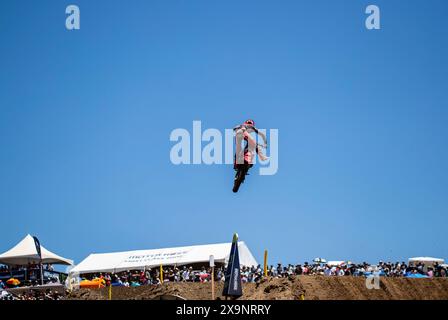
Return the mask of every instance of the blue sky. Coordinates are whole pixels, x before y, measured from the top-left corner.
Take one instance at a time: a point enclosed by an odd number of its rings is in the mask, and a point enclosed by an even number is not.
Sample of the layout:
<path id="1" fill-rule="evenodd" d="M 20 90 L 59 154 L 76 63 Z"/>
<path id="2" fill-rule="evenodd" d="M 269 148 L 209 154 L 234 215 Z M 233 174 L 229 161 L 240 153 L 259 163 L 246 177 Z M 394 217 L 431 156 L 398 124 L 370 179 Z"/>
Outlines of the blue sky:
<path id="1" fill-rule="evenodd" d="M 238 232 L 261 263 L 264 248 L 269 249 L 270 263 L 297 263 L 318 257 L 359 261 L 402 260 L 412 256 L 427 255 L 448 258 L 446 240 L 448 193 L 448 106 L 446 101 L 448 64 L 447 2 L 442 0 L 422 1 L 258 1 L 253 0 L 211 1 L 201 0 L 101 1 L 8 1 L 0 4 L 0 214 L 2 221 L 0 252 L 7 249 L 29 233 L 38 236 L 44 246 L 79 262 L 90 253 L 224 242 L 231 241 L 233 232 Z M 234 171 L 228 166 L 173 166 L 169 159 L 171 131 L 176 128 L 191 129 L 193 120 L 201 120 L 204 128 L 229 129 L 249 117 L 255 119 L 259 127 L 279 129 L 279 172 L 274 176 L 251 175 L 236 196 L 231 191 Z M 65 6 L 74 3 L 81 9 L 81 31 L 65 30 Z M 373 3 L 380 7 L 382 30 L 368 31 L 364 26 L 366 6 Z"/>

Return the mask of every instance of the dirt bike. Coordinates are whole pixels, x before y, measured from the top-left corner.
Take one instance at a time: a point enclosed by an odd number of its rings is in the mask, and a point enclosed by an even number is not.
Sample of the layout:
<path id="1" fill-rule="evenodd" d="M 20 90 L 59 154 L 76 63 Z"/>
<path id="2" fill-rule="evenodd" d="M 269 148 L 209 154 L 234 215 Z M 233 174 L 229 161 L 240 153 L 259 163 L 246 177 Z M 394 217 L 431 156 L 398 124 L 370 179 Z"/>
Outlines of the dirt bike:
<path id="1" fill-rule="evenodd" d="M 248 175 L 248 173 L 249 169 L 253 167 L 253 165 L 254 151 L 249 150 L 248 146 L 241 153 L 245 152 L 244 153 L 243 157 L 240 153 L 241 162 L 243 162 L 242 159 L 244 156 L 244 163 L 237 163 L 237 157 L 235 154 L 235 160 L 234 167 L 236 171 L 234 182 L 233 191 L 235 193 L 237 193 L 239 189 L 241 184 L 244 183 L 246 175 Z M 260 144 L 256 144 L 258 148 L 264 148 L 264 146 Z"/>

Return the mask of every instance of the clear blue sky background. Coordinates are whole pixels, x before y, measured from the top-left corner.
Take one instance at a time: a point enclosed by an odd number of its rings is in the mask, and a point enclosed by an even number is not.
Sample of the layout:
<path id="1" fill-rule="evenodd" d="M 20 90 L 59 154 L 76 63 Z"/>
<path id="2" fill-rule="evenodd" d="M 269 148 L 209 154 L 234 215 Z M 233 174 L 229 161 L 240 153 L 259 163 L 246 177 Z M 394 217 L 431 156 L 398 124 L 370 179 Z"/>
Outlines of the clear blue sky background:
<path id="1" fill-rule="evenodd" d="M 28 233 L 38 236 L 45 247 L 79 262 L 90 253 L 224 242 L 231 241 L 233 231 L 239 233 L 261 263 L 264 248 L 270 250 L 270 262 L 297 263 L 319 256 L 329 259 L 350 259 L 355 261 L 400 260 L 413 256 L 426 255 L 448 258 L 447 234 L 448 176 L 448 107 L 447 103 L 448 41 L 447 23 L 448 1 L 420 1 L 270 1 L 250 0 L 218 1 L 199 0 L 103 1 L 9 1 L 0 3 L 0 212 L 2 224 L 0 251 L 6 250 Z M 176 128 L 191 128 L 193 120 L 202 120 L 204 128 L 228 129 L 249 117 L 254 118 L 260 128 L 279 128 L 279 173 L 274 176 L 251 175 L 237 196 L 231 192 L 234 171 L 228 166 L 175 166 L 170 163 L 170 132 Z M 368 31 L 364 26 L 366 5 L 374 3 L 382 9 L 382 31 Z M 81 31 L 65 30 L 65 7 L 73 2 L 81 8 Z"/>

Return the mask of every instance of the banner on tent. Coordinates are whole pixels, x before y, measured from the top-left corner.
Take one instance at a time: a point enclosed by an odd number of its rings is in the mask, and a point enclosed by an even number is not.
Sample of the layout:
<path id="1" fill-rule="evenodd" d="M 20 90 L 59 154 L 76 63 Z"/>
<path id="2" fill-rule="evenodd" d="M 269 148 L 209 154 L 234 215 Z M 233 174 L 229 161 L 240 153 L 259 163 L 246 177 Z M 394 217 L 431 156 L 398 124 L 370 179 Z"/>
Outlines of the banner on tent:
<path id="1" fill-rule="evenodd" d="M 180 259 L 184 257 L 189 251 L 177 251 L 162 253 L 147 254 L 141 255 L 131 254 L 128 258 L 123 261 L 126 263 L 141 263 L 150 262 L 154 263 L 154 261 L 158 261 L 162 262 L 168 260 L 176 259 Z"/>

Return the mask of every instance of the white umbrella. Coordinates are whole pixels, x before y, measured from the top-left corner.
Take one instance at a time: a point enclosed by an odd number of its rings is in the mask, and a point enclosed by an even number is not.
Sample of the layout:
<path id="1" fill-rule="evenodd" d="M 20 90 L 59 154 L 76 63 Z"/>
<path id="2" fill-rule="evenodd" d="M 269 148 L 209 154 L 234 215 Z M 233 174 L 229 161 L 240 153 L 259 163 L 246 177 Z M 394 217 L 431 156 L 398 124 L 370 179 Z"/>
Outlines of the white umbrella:
<path id="1" fill-rule="evenodd" d="M 423 263 L 427 262 L 431 263 L 436 262 L 440 264 L 442 264 L 444 263 L 444 259 L 431 257 L 415 257 L 413 258 L 409 258 L 408 262 L 423 262 Z"/>
<path id="2" fill-rule="evenodd" d="M 325 259 L 321 258 L 315 258 L 313 261 L 316 263 L 320 264 L 321 263 L 327 263 L 327 261 Z"/>

